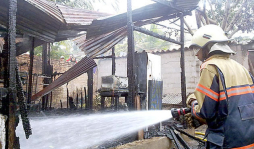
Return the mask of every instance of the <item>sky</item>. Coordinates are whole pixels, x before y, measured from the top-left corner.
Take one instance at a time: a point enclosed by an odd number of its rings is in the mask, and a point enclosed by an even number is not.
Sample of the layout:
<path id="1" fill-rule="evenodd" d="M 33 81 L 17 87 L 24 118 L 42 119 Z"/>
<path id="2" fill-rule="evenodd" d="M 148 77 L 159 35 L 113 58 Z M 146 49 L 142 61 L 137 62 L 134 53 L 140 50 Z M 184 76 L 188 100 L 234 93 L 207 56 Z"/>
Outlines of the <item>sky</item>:
<path id="1" fill-rule="evenodd" d="M 94 8 L 97 11 L 109 13 L 113 15 L 116 14 L 124 13 L 127 12 L 127 0 L 119 0 L 119 10 L 117 13 L 109 4 L 108 6 L 100 2 L 101 3 L 97 2 L 95 3 Z M 132 0 L 132 8 L 133 10 L 150 4 L 155 2 L 152 1 L 150 0 Z M 108 2 L 112 2 L 115 0 L 105 0 Z"/>

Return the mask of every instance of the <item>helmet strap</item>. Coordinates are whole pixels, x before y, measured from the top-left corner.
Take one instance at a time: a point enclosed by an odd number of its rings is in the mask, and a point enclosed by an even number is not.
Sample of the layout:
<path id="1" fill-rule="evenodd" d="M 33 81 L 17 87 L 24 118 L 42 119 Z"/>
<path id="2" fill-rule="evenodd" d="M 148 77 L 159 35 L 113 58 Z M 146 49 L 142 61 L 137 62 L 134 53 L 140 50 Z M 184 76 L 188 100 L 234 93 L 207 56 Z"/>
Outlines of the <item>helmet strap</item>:
<path id="1" fill-rule="evenodd" d="M 209 49 L 207 47 L 203 47 L 205 48 L 202 48 L 202 59 L 203 57 L 202 62 L 204 62 L 209 56 L 208 57 Z"/>

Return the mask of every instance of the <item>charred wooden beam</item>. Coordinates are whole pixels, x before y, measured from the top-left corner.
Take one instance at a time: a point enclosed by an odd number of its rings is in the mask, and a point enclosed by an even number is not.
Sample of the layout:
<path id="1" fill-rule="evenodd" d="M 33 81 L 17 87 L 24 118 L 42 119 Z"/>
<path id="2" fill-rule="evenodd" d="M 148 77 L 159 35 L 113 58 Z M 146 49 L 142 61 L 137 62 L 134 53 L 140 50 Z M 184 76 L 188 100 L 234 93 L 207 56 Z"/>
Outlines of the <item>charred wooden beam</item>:
<path id="1" fill-rule="evenodd" d="M 186 107 L 186 85 L 185 70 L 185 65 L 184 50 L 184 16 L 183 14 L 180 18 L 180 26 L 181 34 L 180 32 L 181 44 L 182 42 L 181 47 L 181 60 L 180 58 L 181 64 L 180 62 L 181 68 L 181 85 L 182 99 L 183 107 Z"/>
<path id="2" fill-rule="evenodd" d="M 88 106 L 89 110 L 93 110 L 93 69 L 89 69 L 91 70 L 88 70 Z"/>
<path id="3" fill-rule="evenodd" d="M 77 88 L 76 99 L 76 107 L 78 110 L 78 102 L 79 104 L 78 99 L 78 90 Z"/>
<path id="4" fill-rule="evenodd" d="M 112 56 L 103 56 L 101 57 L 93 57 L 93 59 L 101 59 L 108 58 L 112 58 Z"/>
<path id="5" fill-rule="evenodd" d="M 47 58 L 48 50 L 48 43 L 44 43 L 46 44 L 43 44 L 42 59 L 42 74 L 46 74 L 47 72 L 47 66 L 48 56 Z M 47 96 L 48 95 L 42 97 L 42 110 L 46 110 L 47 106 Z M 43 80 L 43 84 L 48 84 L 47 80 L 44 78 Z M 43 85 L 43 89 L 44 88 L 47 86 Z"/>
<path id="6" fill-rule="evenodd" d="M 16 96 L 17 98 L 16 89 L 16 73 L 15 69 L 17 64 L 16 59 L 16 45 L 15 41 L 16 37 L 16 22 L 17 4 L 17 0 L 9 0 L 9 8 L 8 19 L 9 17 L 8 24 L 8 71 L 7 86 L 9 89 L 9 93 L 7 99 L 8 99 L 7 106 L 8 110 L 7 129 L 7 141 L 5 149 L 6 148 L 16 148 L 15 144 L 18 139 L 16 136 L 15 132 L 16 128 L 16 115 L 15 117 L 16 109 Z"/>
<path id="7" fill-rule="evenodd" d="M 115 47 L 113 47 L 112 50 L 112 75 L 115 75 L 116 68 L 115 55 Z"/>
<path id="8" fill-rule="evenodd" d="M 81 105 L 80 109 L 82 109 L 83 103 L 83 98 L 84 100 L 82 93 L 82 87 L 81 89 L 81 99 L 80 103 L 81 101 Z"/>
<path id="9" fill-rule="evenodd" d="M 134 99 L 136 94 L 135 91 L 135 80 L 134 76 L 135 72 L 134 65 L 134 53 L 135 49 L 134 44 L 133 27 L 132 16 L 132 0 L 127 0 L 127 27 L 128 45 L 127 63 L 127 67 L 128 85 L 128 90 L 129 90 L 127 103 L 130 110 L 134 110 Z"/>
<path id="10" fill-rule="evenodd" d="M 28 92 L 28 96 L 27 103 L 28 105 L 27 107 L 29 110 L 30 106 L 29 104 L 31 103 L 32 89 L 32 79 L 33 67 L 34 53 L 34 39 L 33 37 L 33 42 L 32 47 L 30 51 L 30 60 L 29 73 L 29 77 Z"/>
<path id="11" fill-rule="evenodd" d="M 139 27 L 134 26 L 134 30 L 135 30 L 148 35 L 161 39 L 167 41 L 180 45 L 182 45 L 182 42 L 179 42 L 177 41 L 162 35 L 160 35 L 154 32 L 146 30 L 146 29 Z"/>
<path id="12" fill-rule="evenodd" d="M 67 87 L 67 110 L 69 107 L 69 91 Z"/>
<path id="13" fill-rule="evenodd" d="M 85 109 L 88 109 L 88 103 L 87 94 L 86 87 L 84 87 L 84 91 L 85 103 Z"/>
<path id="14" fill-rule="evenodd" d="M 16 79 L 17 85 L 16 83 L 17 90 L 17 94 L 19 107 L 23 126 L 23 128 L 25 132 L 26 137 L 28 140 L 29 136 L 33 133 L 32 132 L 28 116 L 28 112 L 26 107 L 25 100 L 24 92 L 22 87 L 21 78 L 19 74 L 18 67 L 17 65 L 16 70 Z"/>

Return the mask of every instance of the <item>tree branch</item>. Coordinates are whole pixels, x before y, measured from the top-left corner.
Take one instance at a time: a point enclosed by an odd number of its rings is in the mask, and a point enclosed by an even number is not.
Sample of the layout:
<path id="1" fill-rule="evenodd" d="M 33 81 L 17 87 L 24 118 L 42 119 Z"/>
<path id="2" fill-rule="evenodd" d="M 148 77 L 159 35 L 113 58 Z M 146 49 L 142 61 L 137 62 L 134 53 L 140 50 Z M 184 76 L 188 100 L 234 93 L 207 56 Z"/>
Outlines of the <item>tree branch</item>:
<path id="1" fill-rule="evenodd" d="M 231 10 L 233 8 L 238 4 L 239 4 L 240 0 L 237 0 L 234 5 L 231 6 Z"/>
<path id="2" fill-rule="evenodd" d="M 194 33 L 193 32 L 188 24 L 184 18 L 184 23 L 188 29 L 189 33 L 193 36 Z"/>
<path id="3" fill-rule="evenodd" d="M 201 26 L 201 22 L 199 13 L 196 9 L 195 13 L 197 26 L 199 29 Z"/>
<path id="4" fill-rule="evenodd" d="M 204 15 L 203 16 L 206 22 L 206 24 L 210 24 L 209 19 L 206 12 L 206 0 L 204 0 L 203 9 L 203 13 Z"/>
<path id="5" fill-rule="evenodd" d="M 226 29 L 225 31 L 228 32 L 230 29 L 231 31 L 231 29 L 234 25 L 236 20 L 238 17 L 238 16 L 241 12 L 244 5 L 243 3 L 237 12 L 234 16 L 229 24 L 229 25 Z M 244 4 L 246 2 L 245 0 Z"/>
<path id="6" fill-rule="evenodd" d="M 212 13 L 212 18 L 210 19 L 214 19 L 215 17 L 214 11 L 212 7 L 212 5 L 210 1 L 211 0 L 207 0 L 209 4 L 211 13 Z"/>
<path id="7" fill-rule="evenodd" d="M 212 24 L 218 25 L 218 23 L 216 21 L 209 18 L 207 19 L 209 19 L 209 23 Z"/>
<path id="8" fill-rule="evenodd" d="M 228 36 L 229 39 L 233 37 L 232 36 L 240 30 L 238 27 Z"/>
<path id="9" fill-rule="evenodd" d="M 203 24 L 203 25 L 207 25 L 207 24 L 204 17 L 201 15 L 200 14 L 200 19 Z"/>
<path id="10" fill-rule="evenodd" d="M 221 26 L 223 30 L 225 30 L 228 19 L 229 12 L 230 8 L 230 5 L 231 1 L 230 0 L 226 0 L 225 7 L 225 13 L 224 11 L 225 17 L 223 18 L 222 25 L 223 26 Z"/>

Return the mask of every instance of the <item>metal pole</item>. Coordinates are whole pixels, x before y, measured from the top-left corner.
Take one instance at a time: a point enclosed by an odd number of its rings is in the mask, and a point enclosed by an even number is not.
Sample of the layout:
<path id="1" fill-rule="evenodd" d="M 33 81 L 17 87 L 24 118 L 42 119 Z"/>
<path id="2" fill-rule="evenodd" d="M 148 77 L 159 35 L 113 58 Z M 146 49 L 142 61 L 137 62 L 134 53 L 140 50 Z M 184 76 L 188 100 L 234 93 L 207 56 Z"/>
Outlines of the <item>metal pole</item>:
<path id="1" fill-rule="evenodd" d="M 127 0 L 127 27 L 128 35 L 127 33 L 128 39 L 128 46 L 127 63 L 127 67 L 128 85 L 128 90 L 129 90 L 127 103 L 130 110 L 134 109 L 134 104 L 135 92 L 135 88 L 134 71 L 134 41 L 133 30 L 132 13 L 132 2 L 131 0 Z"/>
<path id="2" fill-rule="evenodd" d="M 115 70 L 116 72 L 115 66 L 116 68 L 115 57 L 115 47 L 113 47 L 112 50 L 112 75 L 115 75 Z"/>
<path id="3" fill-rule="evenodd" d="M 8 145 L 4 148 L 15 148 L 15 142 L 18 142 L 18 137 L 17 139 L 15 133 L 16 127 L 15 117 L 16 107 L 16 103 L 15 101 L 17 96 L 15 95 L 17 94 L 16 89 L 16 74 L 15 69 L 17 65 L 16 58 L 16 41 L 15 43 L 16 35 L 16 22 L 17 4 L 17 0 L 9 0 L 9 10 L 8 35 L 8 81 L 9 92 L 8 97 L 9 97 L 8 106 L 8 110 L 7 129 L 7 141 L 6 145 Z"/>
<path id="4" fill-rule="evenodd" d="M 184 50 L 184 15 L 182 14 L 180 18 L 180 26 L 181 34 L 180 32 L 181 40 L 181 63 L 180 61 L 181 69 L 181 87 L 182 97 L 182 101 L 183 107 L 186 107 L 186 85 L 185 70 L 185 65 Z"/>
<path id="5" fill-rule="evenodd" d="M 32 89 L 32 77 L 33 77 L 32 75 L 33 71 L 33 67 L 34 53 L 34 39 L 33 37 L 32 43 L 32 47 L 30 51 L 30 61 L 29 74 L 29 78 L 28 93 L 28 97 L 27 102 L 28 106 L 27 107 L 29 111 L 30 106 L 29 104 L 31 103 Z"/>

